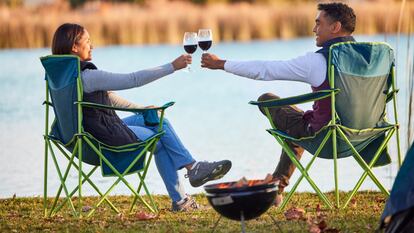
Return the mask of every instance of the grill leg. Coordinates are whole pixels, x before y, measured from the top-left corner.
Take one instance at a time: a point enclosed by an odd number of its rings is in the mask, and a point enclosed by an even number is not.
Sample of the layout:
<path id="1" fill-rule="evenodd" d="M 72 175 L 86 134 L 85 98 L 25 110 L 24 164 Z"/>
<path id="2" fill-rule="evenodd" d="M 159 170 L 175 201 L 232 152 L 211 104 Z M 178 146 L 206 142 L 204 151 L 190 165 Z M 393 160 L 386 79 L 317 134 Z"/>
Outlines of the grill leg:
<path id="1" fill-rule="evenodd" d="M 245 221 L 243 211 L 241 211 L 241 229 L 242 233 L 245 233 L 245 228 L 244 219 Z"/>
<path id="2" fill-rule="evenodd" d="M 273 217 L 273 215 L 272 217 L 269 213 L 268 215 L 273 221 L 276 226 L 281 233 L 283 233 L 283 231 L 277 222 Z"/>
<path id="3" fill-rule="evenodd" d="M 218 219 L 215 223 L 214 227 L 212 229 L 211 233 L 214 233 L 215 230 L 218 225 L 218 224 L 220 221 L 222 217 L 221 214 Z"/>

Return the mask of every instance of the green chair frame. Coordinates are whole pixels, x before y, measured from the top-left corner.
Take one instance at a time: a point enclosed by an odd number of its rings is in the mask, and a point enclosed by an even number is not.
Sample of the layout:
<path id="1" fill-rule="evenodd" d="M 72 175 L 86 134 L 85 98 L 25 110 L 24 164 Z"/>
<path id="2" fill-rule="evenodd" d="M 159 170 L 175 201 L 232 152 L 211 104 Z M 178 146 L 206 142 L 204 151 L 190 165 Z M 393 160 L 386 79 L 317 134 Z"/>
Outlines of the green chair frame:
<path id="1" fill-rule="evenodd" d="M 357 43 L 355 42 L 343 42 L 335 44 L 330 47 L 329 58 L 329 71 L 328 76 L 331 89 L 287 98 L 264 101 L 250 101 L 249 103 L 263 108 L 272 128 L 267 130 L 276 140 L 282 147 L 296 167 L 301 172 L 301 176 L 292 187 L 279 208 L 282 210 L 286 207 L 301 181 L 305 178 L 325 205 L 330 209 L 334 207 L 339 208 L 346 208 L 349 203 L 359 189 L 366 177 L 369 176 L 384 195 L 389 196 L 389 192 L 381 183 L 371 170 L 382 152 L 386 147 L 391 137 L 395 134 L 397 143 L 398 161 L 399 166 L 401 166 L 401 158 L 397 104 L 396 96 L 397 92 L 395 80 L 395 66 L 393 63 L 389 73 L 389 78 L 391 78 L 390 89 L 386 97 L 386 103 L 392 100 L 393 106 L 395 123 L 392 124 L 387 128 L 388 132 L 383 141 L 377 150 L 373 158 L 369 164 L 366 163 L 357 149 L 353 145 L 345 134 L 342 126 L 338 121 L 338 114 L 335 107 L 335 95 L 341 91 L 335 87 L 335 65 L 331 63 L 331 55 L 332 49 L 346 43 Z M 311 159 L 309 163 L 305 166 L 297 159 L 294 153 L 289 147 L 287 141 L 294 139 L 277 130 L 277 126 L 273 122 L 269 110 L 271 108 L 312 102 L 324 98 L 331 98 L 332 119 L 326 126 L 329 130 Z M 338 168 L 337 135 L 346 142 L 353 152 L 352 155 L 360 166 L 364 171 L 352 190 L 341 207 L 340 202 L 338 184 Z M 308 173 L 310 168 L 330 138 L 332 141 L 332 150 L 334 170 L 335 193 L 335 204 L 332 204 L 325 194 L 320 190 Z M 365 43 L 368 44 L 379 44 L 389 46 L 384 43 Z"/>
<path id="2" fill-rule="evenodd" d="M 78 57 L 70 55 L 52 55 L 39 58 L 42 60 L 55 57 L 56 58 L 73 57 L 78 59 L 77 81 L 77 99 L 74 103 L 77 107 L 78 116 L 77 120 L 78 130 L 77 134 L 73 135 L 71 142 L 64 144 L 49 134 L 49 115 L 49 108 L 54 106 L 50 99 L 48 82 L 46 79 L 46 99 L 44 103 L 45 107 L 44 155 L 44 217 L 51 217 L 58 213 L 67 202 L 75 217 L 82 217 L 82 186 L 86 181 L 99 195 L 99 200 L 91 209 L 87 211 L 86 216 L 89 218 L 104 201 L 117 213 L 121 213 L 108 198 L 110 193 L 118 183 L 123 182 L 131 192 L 134 197 L 128 212 L 132 212 L 138 199 L 150 212 L 158 213 L 158 208 L 154 200 L 145 183 L 145 180 L 157 143 L 164 132 L 162 128 L 165 110 L 174 104 L 174 102 L 170 102 L 160 107 L 126 109 L 82 101 L 82 87 L 80 65 Z M 84 131 L 82 124 L 82 108 L 94 108 L 109 109 L 137 113 L 142 113 L 148 111 L 155 111 L 160 113 L 158 132 L 144 141 L 126 145 L 118 146 L 111 146 L 100 142 L 90 134 Z M 116 181 L 103 193 L 98 187 L 90 178 L 99 166 L 93 166 L 87 173 L 85 170 L 83 159 L 82 146 L 86 144 L 91 147 L 101 161 L 101 164 L 106 164 L 117 177 Z M 122 174 L 118 171 L 104 155 L 101 149 L 103 147 L 114 152 L 126 152 L 141 149 L 131 164 L 126 168 Z M 51 156 L 61 183 L 54 198 L 53 204 L 49 207 L 48 198 L 48 170 L 49 156 Z M 136 172 L 140 183 L 136 189 L 123 177 L 131 173 L 130 170 L 141 158 L 144 158 L 144 164 L 142 170 Z M 78 184 L 70 193 L 66 183 L 70 171 L 72 167 L 78 172 Z M 60 153 L 69 161 L 64 172 L 58 164 L 57 157 L 53 147 L 57 148 Z M 72 199 L 77 192 L 78 194 L 78 209 L 77 211 Z M 144 200 L 140 195 L 142 188 L 149 199 L 150 203 Z M 66 196 L 58 206 L 58 203 L 63 189 Z M 65 148 L 74 144 L 72 153 Z M 78 163 L 75 162 L 75 156 L 78 156 Z"/>

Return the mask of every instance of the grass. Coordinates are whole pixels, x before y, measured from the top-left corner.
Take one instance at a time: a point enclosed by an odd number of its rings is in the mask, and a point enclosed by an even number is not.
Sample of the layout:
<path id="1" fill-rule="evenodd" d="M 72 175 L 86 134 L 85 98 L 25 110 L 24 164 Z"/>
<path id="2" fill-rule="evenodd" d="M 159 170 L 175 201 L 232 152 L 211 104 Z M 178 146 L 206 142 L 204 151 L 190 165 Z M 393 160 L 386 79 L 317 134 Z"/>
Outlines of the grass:
<path id="1" fill-rule="evenodd" d="M 43 218 L 43 199 L 39 197 L 29 198 L 20 198 L 0 199 L 0 232 L 210 232 L 219 216 L 209 205 L 205 196 L 201 194 L 195 196 L 196 201 L 203 206 L 202 210 L 191 212 L 173 213 L 169 211 L 170 202 L 167 196 L 156 196 L 155 198 L 161 210 L 156 218 L 148 220 L 140 220 L 139 213 L 144 210 L 137 205 L 136 211 L 131 214 L 126 214 L 131 198 L 126 196 L 113 196 L 109 198 L 116 206 L 121 208 L 122 214 L 117 214 L 103 204 L 91 218 L 83 218 L 79 219 L 72 216 L 68 208 L 65 208 L 55 216 L 51 218 Z M 327 226 L 323 232 L 374 232 L 378 225 L 380 216 L 385 205 L 385 198 L 381 193 L 365 191 L 358 193 L 350 206 L 344 210 L 318 210 L 319 201 L 315 194 L 305 193 L 296 194 L 286 209 L 287 210 L 297 206 L 305 211 L 304 216 L 297 220 L 287 220 L 283 212 L 278 211 L 275 207 L 271 207 L 268 212 L 259 218 L 246 222 L 246 228 L 247 232 L 277 232 L 277 227 L 273 224 L 269 215 L 273 216 L 283 232 L 309 232 L 312 225 L 318 224 Z M 222 218 L 215 232 L 241 232 L 240 223 Z M 97 201 L 97 197 L 86 197 L 83 201 L 84 206 L 92 205 L 92 201 Z M 328 197 L 333 198 L 333 194 L 329 193 Z M 341 193 L 342 198 L 347 193 Z"/>

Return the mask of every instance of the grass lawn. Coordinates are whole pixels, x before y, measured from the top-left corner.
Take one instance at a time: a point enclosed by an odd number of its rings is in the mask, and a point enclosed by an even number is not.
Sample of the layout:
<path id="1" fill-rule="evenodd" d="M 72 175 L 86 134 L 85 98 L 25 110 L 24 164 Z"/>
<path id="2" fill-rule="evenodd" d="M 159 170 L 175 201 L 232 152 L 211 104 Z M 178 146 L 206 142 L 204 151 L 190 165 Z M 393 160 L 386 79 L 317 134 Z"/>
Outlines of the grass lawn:
<path id="1" fill-rule="evenodd" d="M 141 220 L 146 212 L 139 204 L 133 213 L 129 214 L 127 212 L 131 199 L 126 196 L 112 196 L 108 199 L 114 202 L 115 206 L 120 207 L 122 214 L 116 214 L 104 203 L 95 213 L 92 217 L 79 219 L 72 216 L 70 209 L 66 207 L 54 217 L 48 218 L 43 218 L 43 199 L 39 197 L 31 198 L 22 198 L 0 199 L 0 232 L 211 232 L 214 225 L 219 216 L 209 205 L 205 196 L 201 194 L 195 196 L 198 203 L 202 205 L 202 209 L 193 212 L 173 213 L 169 211 L 171 204 L 167 196 L 154 196 L 160 208 L 160 214 L 148 220 Z M 284 211 L 280 211 L 273 206 L 259 218 L 246 222 L 246 232 L 280 232 L 279 228 L 284 232 L 374 232 L 378 225 L 379 219 L 385 204 L 385 196 L 376 192 L 359 192 L 348 208 L 344 210 L 325 210 L 315 194 L 305 193 L 296 194 L 288 206 Z M 241 232 L 241 227 L 239 222 L 222 218 L 215 232 Z M 83 200 L 84 208 L 96 201 L 98 197 L 87 197 Z M 269 215 L 273 216 L 277 220 L 278 228 L 273 222 Z M 331 192 L 328 196 L 333 201 Z M 347 193 L 342 193 L 342 198 Z"/>

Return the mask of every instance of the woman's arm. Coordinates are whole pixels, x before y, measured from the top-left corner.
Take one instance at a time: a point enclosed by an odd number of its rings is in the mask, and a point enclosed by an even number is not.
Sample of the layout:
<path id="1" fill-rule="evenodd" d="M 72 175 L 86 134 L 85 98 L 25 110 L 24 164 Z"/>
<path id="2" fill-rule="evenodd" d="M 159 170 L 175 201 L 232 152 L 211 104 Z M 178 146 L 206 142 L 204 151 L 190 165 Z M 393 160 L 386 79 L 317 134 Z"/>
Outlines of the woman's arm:
<path id="1" fill-rule="evenodd" d="M 96 91 L 101 91 L 122 90 L 142 86 L 158 79 L 174 72 L 173 64 L 169 63 L 162 66 L 157 67 L 126 74 L 108 72 L 100 70 L 95 70 L 87 69 L 82 72 L 82 76 L 83 88 L 84 92 L 89 93 Z"/>
<path id="2" fill-rule="evenodd" d="M 125 74 L 117 73 L 113 73 L 100 70 L 93 70 L 89 69 L 82 71 L 83 92 L 90 93 L 96 91 L 101 91 L 122 90 L 142 86 L 172 73 L 176 70 L 182 69 L 192 62 L 192 59 L 190 55 L 181 55 L 172 62 L 164 65 L 131 73 Z"/>
<path id="3" fill-rule="evenodd" d="M 118 95 L 114 92 L 112 91 L 108 91 L 109 98 L 112 106 L 116 107 L 125 108 L 144 108 L 144 106 L 133 103 L 122 97 Z"/>

